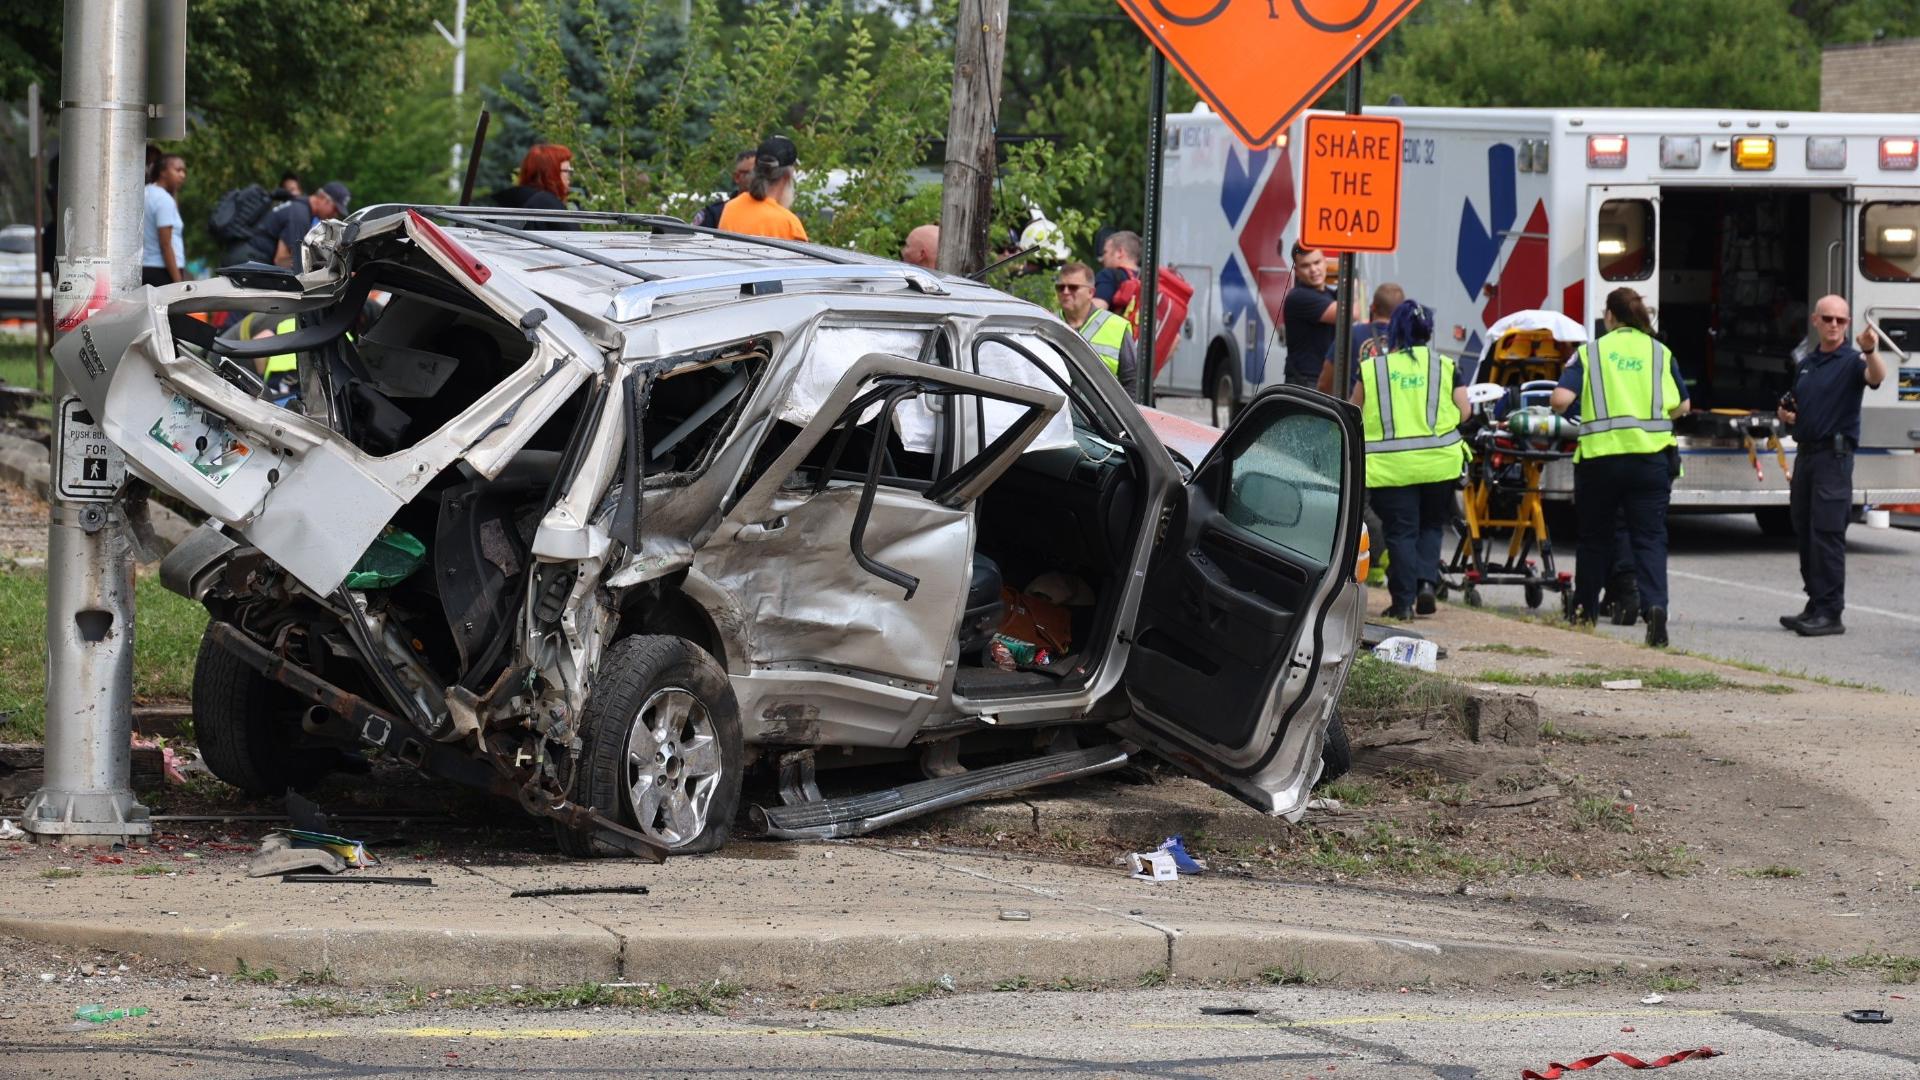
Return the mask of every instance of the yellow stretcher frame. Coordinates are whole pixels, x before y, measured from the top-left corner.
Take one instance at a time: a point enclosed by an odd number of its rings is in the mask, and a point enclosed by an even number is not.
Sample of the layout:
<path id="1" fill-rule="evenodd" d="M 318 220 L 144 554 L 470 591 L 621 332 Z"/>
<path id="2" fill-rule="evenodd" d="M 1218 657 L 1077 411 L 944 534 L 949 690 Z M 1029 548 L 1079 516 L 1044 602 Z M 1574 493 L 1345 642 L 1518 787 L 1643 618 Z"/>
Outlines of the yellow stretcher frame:
<path id="1" fill-rule="evenodd" d="M 1521 585 L 1528 609 L 1539 609 L 1549 591 L 1561 594 L 1563 613 L 1570 609 L 1573 595 L 1571 578 L 1557 573 L 1544 512 L 1540 480 L 1545 463 L 1570 457 L 1571 451 L 1539 450 L 1522 447 L 1494 449 L 1495 430 L 1483 427 L 1468 443 L 1471 455 L 1461 494 L 1461 517 L 1455 524 L 1460 537 L 1452 559 L 1441 569 L 1442 589 L 1459 589 L 1467 606 L 1481 606 L 1480 585 Z M 1576 344 L 1556 340 L 1548 329 L 1508 331 L 1497 341 L 1474 378 L 1477 383 L 1492 383 L 1516 390 L 1529 381 L 1557 381 Z M 1521 481 L 1517 487 L 1496 477 L 1490 458 L 1496 452 L 1519 463 Z M 1506 560 L 1494 566 L 1488 559 L 1496 529 L 1509 531 Z M 1496 492 L 1517 493 L 1520 499 L 1511 516 L 1497 516 L 1492 505 Z M 1532 557 L 1537 550 L 1539 556 L 1537 569 Z"/>

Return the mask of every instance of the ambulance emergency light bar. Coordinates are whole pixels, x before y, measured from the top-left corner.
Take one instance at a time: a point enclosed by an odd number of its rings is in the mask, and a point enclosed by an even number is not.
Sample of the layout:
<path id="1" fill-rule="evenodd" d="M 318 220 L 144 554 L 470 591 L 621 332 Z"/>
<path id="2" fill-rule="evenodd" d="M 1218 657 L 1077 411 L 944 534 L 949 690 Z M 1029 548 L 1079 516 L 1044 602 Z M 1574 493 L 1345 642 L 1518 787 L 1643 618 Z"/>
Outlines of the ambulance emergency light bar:
<path id="1" fill-rule="evenodd" d="M 1884 137 L 1879 140 L 1879 158 L 1881 170 L 1914 170 L 1920 167 L 1920 140 L 1912 137 Z"/>
<path id="2" fill-rule="evenodd" d="M 1624 136 L 1612 135 L 1590 135 L 1587 140 L 1587 161 L 1589 166 L 1595 168 L 1624 168 L 1627 162 L 1628 139 Z"/>

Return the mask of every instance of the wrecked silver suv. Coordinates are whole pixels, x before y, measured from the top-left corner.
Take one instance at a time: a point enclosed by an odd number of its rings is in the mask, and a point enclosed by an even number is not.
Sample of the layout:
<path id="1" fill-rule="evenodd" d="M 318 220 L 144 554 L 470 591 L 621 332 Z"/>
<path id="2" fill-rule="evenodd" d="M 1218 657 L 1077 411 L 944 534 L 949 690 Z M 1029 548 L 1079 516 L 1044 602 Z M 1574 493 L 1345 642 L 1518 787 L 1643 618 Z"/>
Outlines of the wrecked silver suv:
<path id="1" fill-rule="evenodd" d="M 669 219 L 555 212 L 583 230 L 522 232 L 538 212 L 383 206 L 316 227 L 304 244 L 304 274 L 251 265 L 106 304 L 60 343 L 62 369 L 139 475 L 211 516 L 162 566 L 163 580 L 213 613 L 194 673 L 195 726 L 214 774 L 254 794 L 307 785 L 362 751 L 492 790 L 556 821 L 564 850 L 661 856 L 724 844 L 750 778 L 768 793 L 750 820 L 774 837 L 851 835 L 947 804 L 1115 768 L 1144 747 L 1274 815 L 1303 810 L 1362 620 L 1355 570 L 1362 446 L 1350 409 L 1313 393 L 1277 388 L 1255 399 L 1195 467 L 1166 446 L 1085 344 L 1053 315 L 972 281 L 831 249 L 716 233 Z M 815 771 L 892 760 L 918 766 L 923 779 L 830 799 Z M 213 326 L 239 312 L 274 336 Z"/>

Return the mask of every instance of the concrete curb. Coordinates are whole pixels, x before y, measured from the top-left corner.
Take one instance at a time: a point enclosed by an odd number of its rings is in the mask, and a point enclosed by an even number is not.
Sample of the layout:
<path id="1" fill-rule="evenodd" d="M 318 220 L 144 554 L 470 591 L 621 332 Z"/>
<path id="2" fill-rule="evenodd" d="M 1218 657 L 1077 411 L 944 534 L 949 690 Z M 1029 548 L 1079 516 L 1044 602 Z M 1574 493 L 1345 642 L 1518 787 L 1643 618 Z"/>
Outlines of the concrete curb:
<path id="1" fill-rule="evenodd" d="M 587 981 L 645 981 L 687 986 L 719 979 L 759 988 L 784 987 L 805 991 L 876 991 L 950 975 L 963 990 L 1013 982 L 1049 987 L 1069 978 L 1076 984 L 1130 987 L 1164 974 L 1210 982 L 1251 982 L 1278 968 L 1319 985 L 1366 986 L 1432 984 L 1491 986 L 1552 971 L 1615 969 L 1637 976 L 1677 964 L 1657 958 L 1505 944 L 1418 940 L 1287 927 L 1216 924 L 1177 929 L 1132 925 L 1040 926 L 1036 923 L 901 933 L 856 928 L 819 934 L 717 928 L 711 933 L 620 934 L 586 924 L 514 931 L 416 927 L 233 927 L 215 930 L 124 925 L 83 919 L 48 921 L 0 915 L 0 933 L 58 946 L 135 953 L 158 960 L 232 972 L 242 959 L 253 971 L 271 967 L 284 977 L 325 971 L 340 985 L 366 987 L 558 986 Z"/>

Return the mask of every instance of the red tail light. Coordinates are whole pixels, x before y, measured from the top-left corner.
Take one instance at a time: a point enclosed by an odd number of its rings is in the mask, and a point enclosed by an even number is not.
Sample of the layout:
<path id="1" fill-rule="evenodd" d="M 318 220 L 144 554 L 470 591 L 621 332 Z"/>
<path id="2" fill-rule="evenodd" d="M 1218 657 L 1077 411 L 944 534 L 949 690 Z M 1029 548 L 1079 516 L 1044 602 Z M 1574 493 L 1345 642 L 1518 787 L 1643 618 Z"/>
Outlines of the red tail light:
<path id="1" fill-rule="evenodd" d="M 439 227 L 417 211 L 410 209 L 407 212 L 412 223 L 428 242 L 452 260 L 477 284 L 484 284 L 490 279 L 491 270 Z"/>

